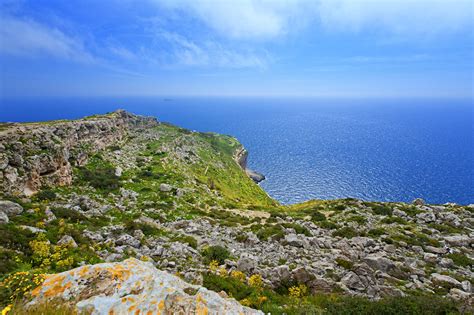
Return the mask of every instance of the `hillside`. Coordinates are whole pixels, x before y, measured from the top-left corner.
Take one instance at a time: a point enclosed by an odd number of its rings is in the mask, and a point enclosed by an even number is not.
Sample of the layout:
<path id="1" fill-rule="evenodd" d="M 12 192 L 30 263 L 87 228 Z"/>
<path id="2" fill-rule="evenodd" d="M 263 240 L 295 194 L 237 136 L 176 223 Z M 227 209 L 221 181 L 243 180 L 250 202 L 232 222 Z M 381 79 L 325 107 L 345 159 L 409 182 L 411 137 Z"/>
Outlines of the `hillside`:
<path id="1" fill-rule="evenodd" d="M 146 117 L 118 111 L 109 114 L 87 117 L 82 120 L 0 125 L 0 272 L 2 281 L 0 289 L 0 307 L 14 303 L 13 310 L 19 313 L 35 312 L 35 307 L 59 308 L 66 313 L 76 309 L 97 314 L 123 311 L 128 298 L 140 299 L 142 308 L 127 310 L 145 312 L 164 301 L 160 311 L 190 313 L 255 312 L 238 304 L 232 298 L 251 308 L 273 313 L 305 314 L 386 313 L 440 314 L 473 311 L 474 205 L 464 206 L 454 204 L 428 205 L 418 198 L 412 204 L 371 202 L 352 199 L 330 200 L 313 200 L 297 205 L 283 206 L 268 196 L 249 176 L 255 173 L 245 170 L 247 153 L 238 140 L 230 136 L 190 131 Z M 168 294 L 152 297 L 149 292 L 162 278 L 168 281 Z M 78 283 L 89 283 L 71 300 L 71 277 Z M 193 308 L 176 309 L 176 296 L 172 292 L 192 304 Z M 100 293 L 115 302 L 100 307 Z M 127 269 L 127 282 L 116 275 L 117 270 Z M 48 289 L 52 280 L 69 278 L 55 283 L 54 290 Z M 102 282 L 104 271 L 114 282 Z M 103 272 L 88 272 L 91 268 L 105 268 Z M 203 302 L 199 291 L 212 298 Z M 138 270 L 144 270 L 150 277 L 141 277 Z M 96 285 L 96 278 L 101 279 L 103 287 Z M 61 276 L 43 276 L 62 272 Z"/>

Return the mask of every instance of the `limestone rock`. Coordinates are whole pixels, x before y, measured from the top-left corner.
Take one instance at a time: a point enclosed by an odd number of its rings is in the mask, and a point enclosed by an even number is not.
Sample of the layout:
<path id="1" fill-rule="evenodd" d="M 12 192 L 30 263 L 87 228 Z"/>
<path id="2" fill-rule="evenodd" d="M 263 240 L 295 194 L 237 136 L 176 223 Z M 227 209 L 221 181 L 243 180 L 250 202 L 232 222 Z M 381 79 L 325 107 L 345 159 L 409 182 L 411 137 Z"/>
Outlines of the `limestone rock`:
<path id="1" fill-rule="evenodd" d="M 64 235 L 57 243 L 59 245 L 67 245 L 74 248 L 78 247 L 77 243 L 75 241 L 72 237 L 68 235 Z"/>
<path id="2" fill-rule="evenodd" d="M 377 270 L 382 270 L 380 271 L 388 272 L 394 268 L 395 268 L 395 266 L 394 262 L 389 259 L 378 254 L 372 254 L 367 256 L 364 260 L 372 269 Z"/>
<path id="3" fill-rule="evenodd" d="M 457 280 L 451 277 L 446 275 L 442 275 L 437 273 L 433 273 L 431 276 L 431 279 L 433 283 L 443 285 L 449 285 L 453 287 L 462 288 L 462 283 Z"/>
<path id="4" fill-rule="evenodd" d="M 0 224 L 5 224 L 9 222 L 9 219 L 7 215 L 2 211 L 0 211 Z"/>
<path id="5" fill-rule="evenodd" d="M 57 303 L 61 301 L 76 307 L 79 313 L 85 312 L 96 315 L 103 314 L 145 314 L 158 311 L 163 314 L 263 314 L 262 312 L 240 305 L 236 300 L 222 297 L 217 293 L 202 287 L 186 283 L 178 277 L 157 269 L 149 262 L 144 262 L 131 258 L 119 263 L 105 263 L 94 265 L 87 265 L 62 273 L 47 276 L 46 281 L 32 292 L 32 299 L 28 302 L 27 306 L 43 303 L 53 300 Z"/>
<path id="6" fill-rule="evenodd" d="M 10 217 L 21 214 L 23 211 L 23 207 L 20 205 L 16 203 L 10 201 L 4 200 L 0 200 L 0 211 L 2 212 L 9 217 Z"/>
<path id="7" fill-rule="evenodd" d="M 172 186 L 168 184 L 163 183 L 161 184 L 160 185 L 160 191 L 165 192 L 170 192 L 172 190 Z"/>

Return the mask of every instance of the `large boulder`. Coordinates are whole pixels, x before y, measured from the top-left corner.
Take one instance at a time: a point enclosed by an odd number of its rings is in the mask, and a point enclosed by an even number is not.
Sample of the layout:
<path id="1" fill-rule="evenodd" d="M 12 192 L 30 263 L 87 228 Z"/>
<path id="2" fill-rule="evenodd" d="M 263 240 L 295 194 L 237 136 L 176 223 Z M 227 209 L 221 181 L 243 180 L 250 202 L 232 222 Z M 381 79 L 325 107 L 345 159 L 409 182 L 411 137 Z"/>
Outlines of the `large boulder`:
<path id="1" fill-rule="evenodd" d="M 119 263 L 106 263 L 84 266 L 58 274 L 48 276 L 43 284 L 32 291 L 32 299 L 27 303 L 26 307 L 50 302 L 59 303 L 63 302 L 76 307 L 78 313 L 99 314 L 146 314 L 150 313 L 173 314 L 263 314 L 262 312 L 240 305 L 236 300 L 222 297 L 217 293 L 200 286 L 189 284 L 178 277 L 157 269 L 150 263 L 131 258 Z"/>
<path id="2" fill-rule="evenodd" d="M 11 201 L 1 200 L 0 201 L 0 212 L 2 212 L 8 216 L 9 217 L 17 215 L 22 213 L 23 211 L 23 207 L 20 205 Z"/>
<path id="3" fill-rule="evenodd" d="M 447 286 L 459 288 L 462 288 L 462 283 L 457 280 L 449 276 L 436 273 L 433 273 L 431 276 L 431 281 L 435 284 L 443 286 Z"/>
<path id="4" fill-rule="evenodd" d="M 364 291 L 366 288 L 362 281 L 362 279 L 355 273 L 351 271 L 350 271 L 341 279 L 341 283 L 346 287 L 352 290 L 360 291 Z"/>
<path id="5" fill-rule="evenodd" d="M 395 268 L 395 263 L 391 260 L 378 254 L 372 254 L 367 256 L 364 260 L 372 269 L 376 270 L 380 270 L 384 272 L 388 272 Z"/>
<path id="6" fill-rule="evenodd" d="M 468 246 L 474 242 L 474 241 L 471 237 L 464 235 L 454 235 L 452 236 L 447 236 L 444 238 L 446 242 L 450 245 L 455 246 Z"/>

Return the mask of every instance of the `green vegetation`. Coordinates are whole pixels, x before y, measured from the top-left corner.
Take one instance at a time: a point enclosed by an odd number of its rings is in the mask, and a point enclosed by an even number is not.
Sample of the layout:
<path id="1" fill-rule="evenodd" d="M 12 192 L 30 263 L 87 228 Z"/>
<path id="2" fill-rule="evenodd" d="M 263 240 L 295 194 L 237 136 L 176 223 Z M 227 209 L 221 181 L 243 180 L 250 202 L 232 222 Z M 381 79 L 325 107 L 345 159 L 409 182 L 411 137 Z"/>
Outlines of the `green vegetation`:
<path id="1" fill-rule="evenodd" d="M 451 259 L 452 259 L 455 265 L 463 267 L 472 267 L 474 264 L 474 260 L 470 259 L 467 255 L 460 253 L 453 253 L 446 256 Z"/>
<path id="2" fill-rule="evenodd" d="M 336 258 L 336 263 L 340 266 L 348 270 L 351 270 L 353 267 L 353 262 L 340 258 Z"/>
<path id="3" fill-rule="evenodd" d="M 35 195 L 35 198 L 40 201 L 53 200 L 56 198 L 56 194 L 53 190 L 49 189 L 43 189 Z"/>
<path id="4" fill-rule="evenodd" d="M 369 206 L 371 207 L 374 214 L 387 216 L 391 216 L 393 211 L 390 207 L 384 205 L 380 205 L 376 204 L 377 205 L 373 205 Z"/>
<path id="5" fill-rule="evenodd" d="M 332 236 L 336 237 L 337 236 L 347 238 L 352 238 L 358 236 L 358 233 L 354 228 L 350 227 L 343 227 L 339 229 L 338 229 L 332 233 Z"/>
<path id="6" fill-rule="evenodd" d="M 388 314 L 435 315 L 460 314 L 452 300 L 447 299 L 434 295 L 412 295 L 404 297 L 388 297 L 375 301 L 371 301 L 365 298 L 346 296 L 338 294 L 331 294 L 319 293 L 312 295 L 300 294 L 305 289 L 292 283 L 287 294 L 278 293 L 269 289 L 252 287 L 243 281 L 230 276 L 222 276 L 211 273 L 204 273 L 203 284 L 206 288 L 218 292 L 223 291 L 243 304 L 261 310 L 265 313 L 294 315 L 299 314 L 331 314 L 338 315 L 343 314 L 347 315 Z"/>
<path id="7" fill-rule="evenodd" d="M 223 264 L 225 260 L 226 259 L 230 257 L 230 253 L 229 252 L 226 248 L 219 245 L 214 245 L 216 246 L 211 246 L 203 249 L 201 253 L 202 256 L 205 263 L 208 264 L 213 261 L 217 261 L 219 264 Z"/>
<path id="8" fill-rule="evenodd" d="M 284 237 L 284 232 L 281 226 L 279 225 L 274 225 L 263 227 L 262 227 L 258 225 L 254 225 L 253 227 L 252 225 L 252 230 L 255 231 L 257 236 L 260 240 L 265 241 L 269 239 L 271 237 L 277 240 L 278 240 Z"/>
<path id="9" fill-rule="evenodd" d="M 115 174 L 115 168 L 109 163 L 103 160 L 100 155 L 96 155 L 92 160 L 86 167 L 80 168 L 78 169 L 79 175 L 80 180 L 89 184 L 93 187 L 107 194 L 108 193 L 117 190 L 121 185 L 119 178 Z"/>

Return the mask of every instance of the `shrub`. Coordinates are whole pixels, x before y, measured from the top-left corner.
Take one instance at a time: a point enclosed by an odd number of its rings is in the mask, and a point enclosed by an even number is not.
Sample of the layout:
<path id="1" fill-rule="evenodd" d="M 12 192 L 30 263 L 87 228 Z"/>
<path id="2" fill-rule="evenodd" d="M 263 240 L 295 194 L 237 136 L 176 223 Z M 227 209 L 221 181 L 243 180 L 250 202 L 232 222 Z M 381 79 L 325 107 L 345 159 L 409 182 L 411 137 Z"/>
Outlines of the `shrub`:
<path id="1" fill-rule="evenodd" d="M 5 224 L 0 224 L 0 238 L 2 246 L 9 249 L 18 250 L 22 252 L 26 255 L 32 254 L 29 245 L 29 241 L 35 237 L 34 233 L 26 229 L 22 229 L 18 227 L 13 223 L 9 222 L 11 223 Z"/>
<path id="2" fill-rule="evenodd" d="M 222 277 L 218 275 L 211 273 L 204 273 L 203 276 L 203 286 L 209 289 L 217 292 L 224 291 L 231 296 L 238 300 L 241 300 L 250 296 L 255 290 L 249 286 L 238 279 L 230 277 Z"/>
<path id="3" fill-rule="evenodd" d="M 327 314 L 341 315 L 384 314 L 407 314 L 434 315 L 457 314 L 459 313 L 454 302 L 445 298 L 433 295 L 412 295 L 404 297 L 387 297 L 377 301 L 371 301 L 365 298 L 346 296 L 340 296 L 336 299 L 328 297 L 321 299 L 319 303 L 320 307 L 324 308 Z"/>
<path id="4" fill-rule="evenodd" d="M 240 271 L 236 270 L 233 270 L 230 275 L 231 277 L 240 281 L 243 282 L 246 280 L 246 277 L 244 273 Z"/>
<path id="5" fill-rule="evenodd" d="M 88 218 L 81 213 L 77 211 L 69 209 L 63 208 L 52 208 L 51 210 L 55 215 L 58 219 L 66 219 L 73 223 L 79 223 L 87 219 Z"/>
<path id="6" fill-rule="evenodd" d="M 171 237 L 170 241 L 177 241 L 182 243 L 186 243 L 191 247 L 195 249 L 197 249 L 198 244 L 197 241 L 194 237 L 187 235 L 176 235 L 178 236 Z"/>
<path id="7" fill-rule="evenodd" d="M 393 211 L 390 207 L 383 205 L 372 205 L 371 207 L 374 214 L 381 215 L 386 215 L 391 216 L 393 212 Z"/>
<path id="8" fill-rule="evenodd" d="M 396 224 L 406 225 L 407 223 L 407 221 L 400 217 L 392 216 L 390 217 L 382 218 L 381 223 L 387 224 L 398 223 Z"/>
<path id="9" fill-rule="evenodd" d="M 36 199 L 40 201 L 49 200 L 54 200 L 56 197 L 56 193 L 53 191 L 49 189 L 43 189 L 35 195 Z"/>
<path id="10" fill-rule="evenodd" d="M 351 270 L 353 267 L 353 262 L 340 258 L 336 258 L 335 260 L 338 265 L 348 270 Z"/>
<path id="11" fill-rule="evenodd" d="M 344 227 L 337 230 L 332 233 L 332 236 L 336 237 L 337 236 L 348 238 L 352 238 L 359 235 L 358 234 L 357 231 L 351 227 Z"/>
<path id="12" fill-rule="evenodd" d="M 205 263 L 208 264 L 212 261 L 214 260 L 218 262 L 219 264 L 223 264 L 224 262 L 230 255 L 229 251 L 225 248 L 219 245 L 215 245 L 215 246 L 206 247 L 206 248 L 202 250 L 201 254 Z"/>
<path id="13" fill-rule="evenodd" d="M 21 271 L 8 275 L 0 284 L 0 304 L 9 304 L 13 302 L 22 298 L 27 293 L 44 282 L 45 278 L 44 274 L 32 271 Z"/>
<path id="14" fill-rule="evenodd" d="M 115 174 L 115 169 L 111 166 L 101 166 L 92 170 L 85 168 L 80 168 L 80 175 L 81 179 L 89 183 L 93 187 L 97 189 L 103 190 L 105 192 L 109 192 L 117 189 L 121 186 L 119 179 Z"/>
<path id="15" fill-rule="evenodd" d="M 249 277 L 248 282 L 249 285 L 254 288 L 259 289 L 263 286 L 263 282 L 262 277 L 260 274 L 253 274 L 253 275 Z"/>
<path id="16" fill-rule="evenodd" d="M 367 221 L 368 220 L 364 217 L 359 215 L 355 215 L 350 217 L 345 221 L 350 222 L 355 222 L 361 225 L 365 224 Z"/>
<path id="17" fill-rule="evenodd" d="M 297 234 L 303 234 L 308 237 L 312 235 L 311 234 L 309 230 L 307 228 L 295 223 L 285 223 L 281 225 L 286 228 L 290 228 L 294 229 Z"/>
<path id="18" fill-rule="evenodd" d="M 308 288 L 307 286 L 303 284 L 299 284 L 298 286 L 293 286 L 288 289 L 289 292 L 289 296 L 295 298 L 301 298 L 307 295 L 308 293 Z"/>
<path id="19" fill-rule="evenodd" d="M 374 228 L 376 229 L 372 229 L 367 232 L 368 235 L 372 237 L 378 237 L 384 234 L 385 234 L 385 230 L 382 228 Z"/>
<path id="20" fill-rule="evenodd" d="M 448 254 L 447 257 L 453 260 L 454 264 L 455 264 L 458 266 L 465 267 L 469 267 L 473 265 L 474 265 L 474 261 L 464 254 L 460 253 L 451 253 L 453 254 Z"/>
<path id="21" fill-rule="evenodd" d="M 327 229 L 335 229 L 339 228 L 339 225 L 335 224 L 336 223 L 329 221 L 325 220 L 323 221 L 317 222 L 317 225 L 322 228 Z"/>
<path id="22" fill-rule="evenodd" d="M 274 225 L 266 227 L 259 229 L 256 233 L 256 235 L 260 240 L 265 241 L 272 237 L 277 240 L 282 238 L 284 237 L 284 233 L 282 227 L 279 225 Z M 251 227 L 253 228 L 251 229 L 256 229 L 253 227 L 258 227 L 255 225 Z"/>
<path id="23" fill-rule="evenodd" d="M 158 236 L 163 235 L 163 230 L 160 229 L 156 227 L 146 223 L 137 221 L 130 219 L 128 219 L 125 223 L 125 228 L 128 233 L 132 233 L 136 230 L 141 230 L 145 236 Z"/>
<path id="24" fill-rule="evenodd" d="M 245 234 L 238 234 L 238 236 L 237 234 L 235 238 L 236 240 L 237 241 L 243 243 L 247 241 L 248 240 L 248 236 Z"/>

